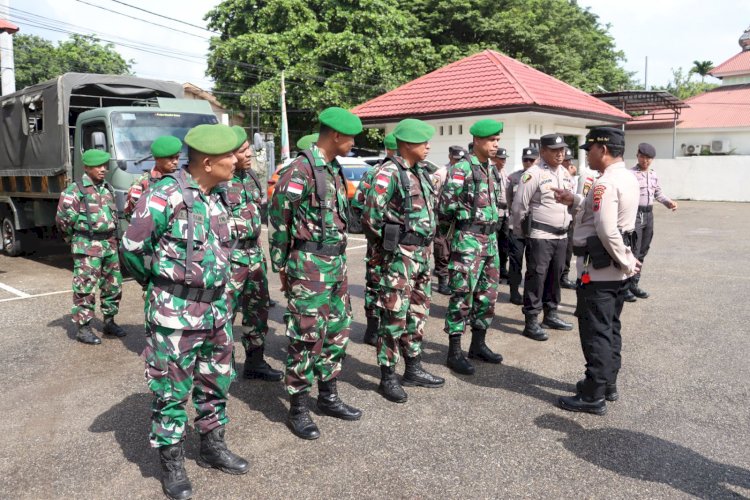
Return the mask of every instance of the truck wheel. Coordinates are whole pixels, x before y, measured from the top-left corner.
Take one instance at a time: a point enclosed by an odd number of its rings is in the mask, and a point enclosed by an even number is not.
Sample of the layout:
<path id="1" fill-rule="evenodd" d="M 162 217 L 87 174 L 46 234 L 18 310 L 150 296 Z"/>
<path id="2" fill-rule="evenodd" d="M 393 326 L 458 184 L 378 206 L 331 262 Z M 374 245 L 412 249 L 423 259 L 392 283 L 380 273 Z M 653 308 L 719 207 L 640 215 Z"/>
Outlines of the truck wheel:
<path id="1" fill-rule="evenodd" d="M 20 255 L 22 251 L 22 246 L 19 233 L 15 229 L 13 221 L 8 216 L 2 219 L 1 235 L 2 237 L 2 248 L 6 254 L 12 257 L 15 257 Z"/>

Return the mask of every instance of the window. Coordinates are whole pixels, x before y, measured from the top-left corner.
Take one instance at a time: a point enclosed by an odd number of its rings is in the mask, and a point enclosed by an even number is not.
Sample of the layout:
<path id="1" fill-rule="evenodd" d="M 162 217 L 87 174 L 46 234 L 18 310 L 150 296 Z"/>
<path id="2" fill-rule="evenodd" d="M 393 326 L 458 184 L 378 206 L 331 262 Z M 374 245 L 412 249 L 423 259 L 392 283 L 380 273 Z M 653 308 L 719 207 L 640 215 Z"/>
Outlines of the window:
<path id="1" fill-rule="evenodd" d="M 43 101 L 41 95 L 35 99 L 25 104 L 25 111 L 28 122 L 28 129 L 30 134 L 37 134 L 43 132 Z"/>
<path id="2" fill-rule="evenodd" d="M 462 124 L 459 124 L 458 127 L 458 134 L 461 135 L 463 134 L 463 128 Z"/>
<path id="3" fill-rule="evenodd" d="M 439 127 L 439 132 L 441 136 L 444 135 L 444 127 L 442 126 Z"/>
<path id="4" fill-rule="evenodd" d="M 449 125 L 449 135 L 453 135 L 453 126 L 451 125 Z"/>

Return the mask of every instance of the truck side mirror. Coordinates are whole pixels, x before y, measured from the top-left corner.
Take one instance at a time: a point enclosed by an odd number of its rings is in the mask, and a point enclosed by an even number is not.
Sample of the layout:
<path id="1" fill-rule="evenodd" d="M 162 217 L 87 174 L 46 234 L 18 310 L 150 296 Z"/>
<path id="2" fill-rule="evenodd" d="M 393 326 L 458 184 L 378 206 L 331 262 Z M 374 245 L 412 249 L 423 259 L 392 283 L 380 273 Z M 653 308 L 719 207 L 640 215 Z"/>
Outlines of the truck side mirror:
<path id="1" fill-rule="evenodd" d="M 93 132 L 91 137 L 93 149 L 106 150 L 106 138 L 104 132 L 98 131 Z"/>
<path id="2" fill-rule="evenodd" d="M 262 151 L 265 147 L 265 143 L 261 134 L 257 132 L 253 135 L 253 143 L 254 151 L 259 152 L 257 151 Z"/>

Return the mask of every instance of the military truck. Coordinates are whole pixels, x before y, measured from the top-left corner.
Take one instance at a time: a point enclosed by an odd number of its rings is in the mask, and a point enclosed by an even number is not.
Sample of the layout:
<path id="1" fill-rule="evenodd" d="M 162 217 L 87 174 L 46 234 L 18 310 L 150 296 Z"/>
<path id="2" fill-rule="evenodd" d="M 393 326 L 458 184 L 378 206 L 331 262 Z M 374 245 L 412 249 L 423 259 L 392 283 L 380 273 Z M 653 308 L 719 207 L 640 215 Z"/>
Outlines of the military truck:
<path id="1" fill-rule="evenodd" d="M 153 168 L 154 160 L 150 154 L 150 146 L 153 140 L 162 135 L 173 135 L 182 139 L 191 127 L 201 124 L 218 122 L 208 101 L 184 99 L 183 86 L 178 83 L 125 76 L 67 73 L 58 78 L 32 86 L 0 98 L 0 233 L 4 253 L 13 256 L 21 254 L 25 245 L 39 237 L 49 237 L 54 231 L 56 209 L 60 194 L 69 184 L 81 178 L 83 171 L 81 156 L 84 150 L 95 148 L 109 152 L 111 157 L 106 178 L 113 187 L 121 219 L 127 191 L 137 176 Z"/>

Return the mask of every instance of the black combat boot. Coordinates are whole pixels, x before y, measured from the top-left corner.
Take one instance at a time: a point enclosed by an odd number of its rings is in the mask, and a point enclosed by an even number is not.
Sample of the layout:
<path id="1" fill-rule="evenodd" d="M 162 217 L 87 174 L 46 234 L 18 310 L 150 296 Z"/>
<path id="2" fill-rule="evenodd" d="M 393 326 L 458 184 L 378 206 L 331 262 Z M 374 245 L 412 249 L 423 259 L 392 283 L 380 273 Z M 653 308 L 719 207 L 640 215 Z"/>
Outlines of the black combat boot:
<path id="1" fill-rule="evenodd" d="M 320 434 L 318 427 L 311 418 L 306 403 L 306 394 L 301 393 L 291 395 L 291 401 L 287 424 L 294 434 L 302 439 L 313 440 L 319 438 Z"/>
<path id="2" fill-rule="evenodd" d="M 595 384 L 592 380 L 584 379 L 580 385 L 580 390 L 573 396 L 560 397 L 557 402 L 561 408 L 569 411 L 590 413 L 598 415 L 604 415 L 607 410 L 604 394 L 604 385 Z"/>
<path id="3" fill-rule="evenodd" d="M 101 343 L 101 339 L 95 335 L 91 328 L 89 324 L 79 325 L 76 336 L 76 340 L 83 343 L 88 344 L 96 345 Z"/>
<path id="4" fill-rule="evenodd" d="M 539 341 L 545 341 L 549 339 L 548 335 L 541 327 L 538 323 L 537 314 L 525 314 L 525 327 L 522 333 L 525 336 L 531 339 Z"/>
<path id="5" fill-rule="evenodd" d="M 448 276 L 438 276 L 438 285 L 437 292 L 444 295 L 452 295 L 452 291 L 449 285 L 449 280 Z"/>
<path id="6" fill-rule="evenodd" d="M 454 334 L 449 336 L 449 346 L 447 358 L 447 365 L 449 368 L 457 373 L 465 375 L 474 375 L 475 369 L 464 356 L 461 347 L 461 334 Z"/>
<path id="7" fill-rule="evenodd" d="M 173 500 L 186 500 L 192 498 L 192 487 L 184 467 L 184 454 L 182 442 L 173 445 L 165 446 L 158 448 L 162 472 L 161 481 L 163 491 L 166 496 Z"/>
<path id="8" fill-rule="evenodd" d="M 471 359 L 477 358 L 486 362 L 496 364 L 501 363 L 503 359 L 502 355 L 492 352 L 486 344 L 485 342 L 486 336 L 486 330 L 478 328 L 472 328 L 472 337 L 470 347 L 468 353 L 468 357 Z"/>
<path id="9" fill-rule="evenodd" d="M 115 321 L 113 316 L 109 316 L 104 318 L 103 334 L 110 335 L 117 337 L 122 337 L 126 336 L 125 330 L 118 325 Z"/>
<path id="10" fill-rule="evenodd" d="M 403 403 L 407 401 L 408 396 L 401 385 L 395 372 L 395 367 L 382 365 L 380 366 L 381 374 L 381 380 L 377 391 L 390 401 L 397 403 Z"/>
<path id="11" fill-rule="evenodd" d="M 637 298 L 630 289 L 631 288 L 628 288 L 625 293 L 624 301 L 628 302 L 636 302 Z"/>
<path id="12" fill-rule="evenodd" d="M 517 305 L 523 305 L 523 297 L 520 293 L 517 285 L 510 285 L 510 303 Z"/>
<path id="13" fill-rule="evenodd" d="M 546 310 L 544 314 L 542 325 L 544 327 L 551 328 L 549 329 L 568 331 L 573 329 L 573 325 L 562 320 L 557 314 L 556 310 Z"/>
<path id="14" fill-rule="evenodd" d="M 507 269 L 504 265 L 501 265 L 500 272 L 500 279 L 503 280 L 508 280 L 510 277 L 509 273 Z"/>
<path id="15" fill-rule="evenodd" d="M 639 287 L 639 278 L 632 278 L 630 285 L 630 292 L 636 297 L 640 299 L 647 299 L 650 295 L 648 292 Z"/>
<path id="16" fill-rule="evenodd" d="M 274 300 L 271 298 L 269 298 L 268 303 L 269 308 L 272 308 L 278 305 L 278 302 Z"/>
<path id="17" fill-rule="evenodd" d="M 441 377 L 431 374 L 423 369 L 421 363 L 421 354 L 414 357 L 410 357 L 404 356 L 405 366 L 405 371 L 401 381 L 404 386 L 417 386 L 431 388 L 440 387 L 444 385 L 445 379 Z"/>
<path id="18" fill-rule="evenodd" d="M 367 316 L 367 327 L 364 335 L 363 342 L 368 345 L 377 346 L 378 331 L 380 323 L 378 316 Z"/>
<path id="19" fill-rule="evenodd" d="M 225 426 L 221 426 L 201 435 L 201 442 L 200 451 L 197 461 L 198 465 L 205 468 L 215 468 L 229 474 L 240 475 L 247 473 L 249 469 L 249 465 L 246 460 L 228 450 L 227 446 L 224 439 L 225 430 Z"/>
<path id="20" fill-rule="evenodd" d="M 262 346 L 246 351 L 246 359 L 243 372 L 244 379 L 260 379 L 266 381 L 280 381 L 283 377 L 283 372 L 272 368 L 264 359 L 264 346 Z"/>
<path id="21" fill-rule="evenodd" d="M 359 420 L 362 415 L 362 411 L 346 404 L 340 398 L 337 391 L 337 383 L 335 378 L 325 382 L 320 380 L 318 384 L 319 393 L 317 402 L 318 408 L 321 412 L 327 415 L 344 420 Z"/>
<path id="22" fill-rule="evenodd" d="M 561 278 L 560 284 L 561 288 L 574 290 L 578 287 L 576 287 L 576 283 L 570 280 L 567 275 Z"/>
<path id="23" fill-rule="evenodd" d="M 613 402 L 619 400 L 619 395 L 616 383 L 607 383 L 605 386 L 605 391 L 604 396 L 606 401 Z M 579 380 L 576 385 L 576 390 L 578 394 L 582 393 L 584 385 L 585 379 Z"/>

